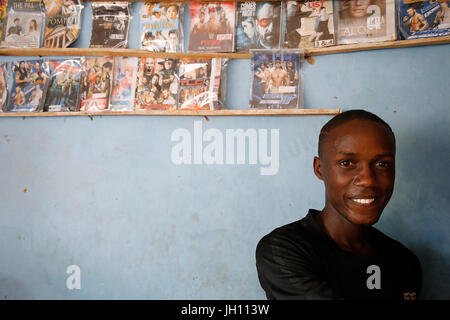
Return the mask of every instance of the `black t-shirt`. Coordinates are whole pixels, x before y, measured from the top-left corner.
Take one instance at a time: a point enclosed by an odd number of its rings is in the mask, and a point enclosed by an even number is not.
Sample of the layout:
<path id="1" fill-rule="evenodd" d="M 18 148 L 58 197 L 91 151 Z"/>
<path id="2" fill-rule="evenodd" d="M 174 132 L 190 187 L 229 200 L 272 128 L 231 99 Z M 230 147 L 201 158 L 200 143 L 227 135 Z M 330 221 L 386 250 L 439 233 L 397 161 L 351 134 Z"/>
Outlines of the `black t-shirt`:
<path id="1" fill-rule="evenodd" d="M 373 235 L 373 243 L 377 253 L 374 258 L 363 257 L 341 249 L 325 232 L 319 224 L 315 221 L 314 216 L 320 212 L 311 209 L 305 218 L 276 229 L 261 239 L 256 250 L 256 263 L 260 284 L 265 291 L 268 299 L 397 299 L 406 300 L 418 298 L 421 289 L 422 279 L 422 272 L 419 260 L 409 249 L 370 226 Z"/>

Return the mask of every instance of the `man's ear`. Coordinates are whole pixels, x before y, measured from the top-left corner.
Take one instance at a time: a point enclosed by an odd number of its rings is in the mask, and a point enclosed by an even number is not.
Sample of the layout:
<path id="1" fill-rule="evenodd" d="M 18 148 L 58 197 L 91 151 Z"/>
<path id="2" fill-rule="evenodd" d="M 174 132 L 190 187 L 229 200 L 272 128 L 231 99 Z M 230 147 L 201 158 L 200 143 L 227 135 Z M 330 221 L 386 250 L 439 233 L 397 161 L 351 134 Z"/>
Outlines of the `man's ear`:
<path id="1" fill-rule="evenodd" d="M 315 175 L 319 178 L 317 179 L 323 180 L 321 164 L 321 162 L 320 158 L 316 156 L 315 158 L 314 156 L 313 166 Z"/>

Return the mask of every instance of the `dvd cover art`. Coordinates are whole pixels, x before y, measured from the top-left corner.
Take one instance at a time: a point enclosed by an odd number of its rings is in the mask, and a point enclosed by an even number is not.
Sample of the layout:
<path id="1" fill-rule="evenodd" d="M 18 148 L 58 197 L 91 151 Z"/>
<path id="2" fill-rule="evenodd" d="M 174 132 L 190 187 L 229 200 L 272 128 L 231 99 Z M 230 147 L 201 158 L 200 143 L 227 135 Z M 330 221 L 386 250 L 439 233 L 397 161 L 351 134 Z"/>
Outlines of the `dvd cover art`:
<path id="1" fill-rule="evenodd" d="M 80 31 L 81 14 L 83 7 L 80 0 L 44 0 L 46 12 L 46 26 L 44 34 L 44 48 L 65 48 L 75 42 L 79 35 Z"/>
<path id="2" fill-rule="evenodd" d="M 301 73 L 302 53 L 298 50 L 250 50 L 251 57 L 252 81 L 250 99 L 250 108 L 269 109 L 303 108 L 303 99 L 301 90 L 301 81 L 302 83 Z"/>
<path id="3" fill-rule="evenodd" d="M 130 8 L 128 2 L 93 2 L 92 5 L 93 17 L 93 21 L 90 45 L 91 48 L 127 48 L 128 44 L 128 33 L 130 21 Z"/>
<path id="4" fill-rule="evenodd" d="M 395 0 L 366 0 L 362 1 L 348 0 L 338 1 L 338 16 L 337 25 L 338 44 L 344 44 L 368 42 L 375 42 L 392 40 L 396 40 Z"/>
<path id="5" fill-rule="evenodd" d="M 5 111 L 6 107 L 7 99 L 8 92 L 7 94 L 7 63 L 0 63 L 0 112 L 1 112 Z"/>
<path id="6" fill-rule="evenodd" d="M 15 61 L 11 63 L 12 78 L 13 78 L 11 90 L 9 96 L 8 111 L 27 112 L 31 112 L 36 111 L 40 108 L 43 96 L 44 88 L 45 83 L 48 77 L 45 72 L 43 66 L 43 60 L 29 60 L 27 61 Z"/>
<path id="7" fill-rule="evenodd" d="M 180 3 L 168 3 L 162 2 L 160 3 L 146 2 L 142 5 L 140 18 L 141 18 L 140 26 L 141 30 L 141 48 L 156 52 L 183 52 L 183 41 L 182 18 L 184 15 L 184 4 Z"/>
<path id="8" fill-rule="evenodd" d="M 317 48 L 335 45 L 334 34 L 334 9 L 332 0 L 317 1 L 313 0 L 308 0 L 304 1 L 286 1 L 285 17 L 286 21 L 284 33 L 284 47 L 289 48 Z"/>
<path id="9" fill-rule="evenodd" d="M 178 98 L 179 108 L 181 110 L 216 110 L 221 108 L 219 98 L 221 82 L 222 62 L 223 59 L 219 58 L 214 58 L 212 59 L 198 59 L 194 60 L 186 59 L 181 59 L 180 70 L 180 85 Z"/>
<path id="10" fill-rule="evenodd" d="M 29 48 L 40 48 L 42 27 L 45 15 L 43 13 L 40 1 L 13 0 L 11 1 L 7 1 L 7 11 L 6 18 L 4 22 L 4 28 L 2 34 L 2 39 L 1 46 L 12 48 L 16 47 Z"/>
<path id="11" fill-rule="evenodd" d="M 248 1 L 244 2 L 238 2 L 236 5 L 236 51 L 242 52 L 251 49 L 276 49 L 280 48 L 281 34 L 281 1 L 267 2 L 261 2 Z"/>
<path id="12" fill-rule="evenodd" d="M 49 60 L 45 62 L 46 68 L 49 72 L 49 77 L 46 82 L 44 93 L 45 99 L 42 108 L 44 112 L 59 112 L 78 111 L 79 103 L 79 91 L 81 79 L 82 67 L 82 61 L 78 58 L 70 58 L 72 59 L 60 60 Z"/>
<path id="13" fill-rule="evenodd" d="M 179 60 L 167 58 L 151 58 L 141 58 L 139 69 L 138 83 L 136 93 L 135 105 L 136 111 L 155 110 L 163 110 L 176 109 L 178 86 L 178 76 Z"/>
<path id="14" fill-rule="evenodd" d="M 200 52 L 208 51 L 211 52 L 234 52 L 235 18 L 235 2 L 192 2 L 190 6 L 191 25 L 189 43 L 189 51 Z"/>
<path id="15" fill-rule="evenodd" d="M 432 37 L 445 36 L 450 35 L 450 18 L 449 1 L 439 0 L 399 0 L 397 4 L 399 33 L 403 39 L 412 39 Z"/>
<path id="16" fill-rule="evenodd" d="M 1 36 L 4 24 L 4 22 L 6 15 L 6 0 L 0 0 L 0 38 Z"/>
<path id="17" fill-rule="evenodd" d="M 113 87 L 110 99 L 110 107 L 111 111 L 134 111 L 134 104 L 136 87 L 136 83 L 138 64 L 138 57 L 114 57 L 114 76 Z"/>
<path id="18" fill-rule="evenodd" d="M 96 58 L 86 58 L 84 63 L 82 75 L 81 79 L 82 79 L 80 90 L 80 110 L 92 112 L 108 110 L 110 94 L 112 85 L 112 74 L 114 61 L 112 57 L 98 57 Z"/>

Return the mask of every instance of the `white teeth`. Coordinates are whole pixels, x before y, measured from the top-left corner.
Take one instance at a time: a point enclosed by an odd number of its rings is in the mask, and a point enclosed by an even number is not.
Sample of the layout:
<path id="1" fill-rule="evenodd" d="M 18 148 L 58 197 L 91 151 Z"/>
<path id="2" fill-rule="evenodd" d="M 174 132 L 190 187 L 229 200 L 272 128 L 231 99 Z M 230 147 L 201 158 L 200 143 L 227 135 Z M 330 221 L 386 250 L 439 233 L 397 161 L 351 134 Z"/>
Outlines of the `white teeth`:
<path id="1" fill-rule="evenodd" d="M 361 204 L 368 204 L 372 203 L 375 199 L 374 198 L 371 198 L 367 199 L 351 199 L 354 201 Z"/>

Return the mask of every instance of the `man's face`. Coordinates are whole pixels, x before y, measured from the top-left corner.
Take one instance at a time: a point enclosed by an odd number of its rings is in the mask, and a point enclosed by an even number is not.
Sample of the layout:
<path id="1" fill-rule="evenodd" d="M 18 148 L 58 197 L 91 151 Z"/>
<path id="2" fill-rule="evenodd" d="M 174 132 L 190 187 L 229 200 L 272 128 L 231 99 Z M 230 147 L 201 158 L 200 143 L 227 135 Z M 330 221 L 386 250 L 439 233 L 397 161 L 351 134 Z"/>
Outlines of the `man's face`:
<path id="1" fill-rule="evenodd" d="M 165 69 L 167 70 L 171 70 L 173 66 L 173 61 L 171 60 L 166 60 L 165 63 Z"/>
<path id="2" fill-rule="evenodd" d="M 177 41 L 177 35 L 175 33 L 171 33 L 169 36 L 169 38 L 172 43 L 176 43 Z"/>
<path id="3" fill-rule="evenodd" d="M 390 199 L 393 191 L 395 175 L 395 142 L 388 129 L 382 124 L 367 120 L 353 120 L 332 129 L 325 138 L 320 159 L 316 157 L 314 165 L 316 175 L 324 181 L 326 196 L 325 210 L 339 214 L 352 224 L 368 226 L 377 222 L 384 208 Z"/>
<path id="4" fill-rule="evenodd" d="M 242 23 L 243 31 L 249 38 L 253 38 L 255 34 L 255 29 L 252 23 L 248 21 L 243 21 Z"/>
<path id="5" fill-rule="evenodd" d="M 154 66 L 154 59 L 152 58 L 147 58 L 145 61 L 145 73 L 146 75 L 150 75 L 153 74 Z"/>
<path id="6" fill-rule="evenodd" d="M 293 63 L 294 62 L 290 61 L 287 63 L 287 67 L 290 69 L 294 68 L 293 67 Z"/>
<path id="7" fill-rule="evenodd" d="M 351 16 L 355 18 L 360 18 L 366 16 L 367 11 L 366 11 L 370 3 L 370 0 L 350 0 L 349 3 L 349 8 Z"/>
<path id="8" fill-rule="evenodd" d="M 412 8 L 408 8 L 407 11 L 407 13 L 410 15 L 408 16 L 413 16 L 415 12 L 416 11 Z"/>
<path id="9" fill-rule="evenodd" d="M 175 20 L 177 16 L 177 7 L 175 6 L 170 6 L 169 8 L 168 6 L 167 12 L 167 16 L 169 20 Z"/>
<path id="10" fill-rule="evenodd" d="M 276 60 L 276 68 L 279 69 L 281 68 L 281 61 L 280 60 Z"/>
<path id="11" fill-rule="evenodd" d="M 18 26 L 20 22 L 19 18 L 18 20 L 17 18 L 14 22 L 15 26 Z"/>

